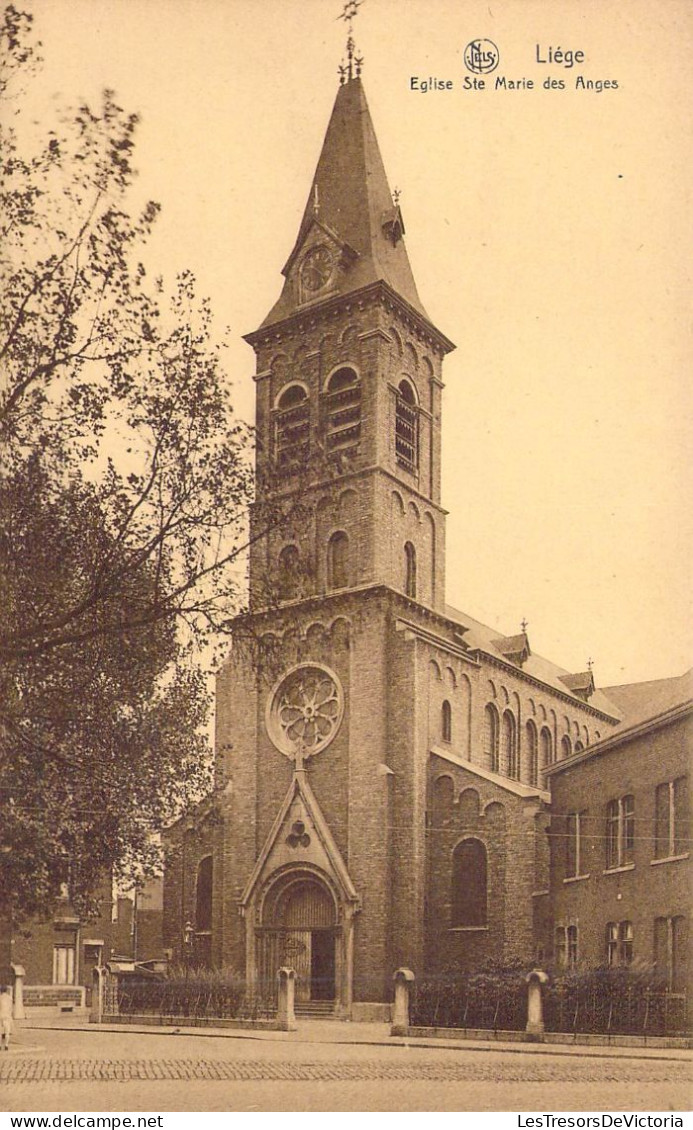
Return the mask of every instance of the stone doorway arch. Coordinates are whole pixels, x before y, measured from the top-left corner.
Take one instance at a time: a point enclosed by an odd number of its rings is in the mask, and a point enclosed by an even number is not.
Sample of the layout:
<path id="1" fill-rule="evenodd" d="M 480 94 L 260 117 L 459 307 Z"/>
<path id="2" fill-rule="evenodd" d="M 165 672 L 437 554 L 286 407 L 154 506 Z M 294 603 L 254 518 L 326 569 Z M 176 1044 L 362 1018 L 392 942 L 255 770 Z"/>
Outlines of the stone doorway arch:
<path id="1" fill-rule="evenodd" d="M 298 1002 L 319 1001 L 339 1001 L 341 994 L 339 990 L 343 970 L 342 933 L 337 895 L 326 878 L 314 871 L 301 867 L 275 875 L 268 885 L 261 902 L 258 926 L 256 932 L 257 968 L 260 981 L 269 985 L 276 977 L 276 969 L 288 965 L 296 971 L 296 998 Z"/>

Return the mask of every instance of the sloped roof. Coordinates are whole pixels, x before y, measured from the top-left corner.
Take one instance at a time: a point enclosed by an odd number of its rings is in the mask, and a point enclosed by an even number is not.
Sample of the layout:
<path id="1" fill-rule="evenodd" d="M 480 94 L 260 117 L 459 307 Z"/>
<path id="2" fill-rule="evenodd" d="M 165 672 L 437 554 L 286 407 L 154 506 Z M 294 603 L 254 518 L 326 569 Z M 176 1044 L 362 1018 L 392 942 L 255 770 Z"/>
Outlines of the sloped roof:
<path id="1" fill-rule="evenodd" d="M 637 683 L 618 685 L 604 688 L 604 693 L 618 706 L 623 717 L 621 727 L 628 727 L 653 717 L 693 699 L 693 668 L 679 676 Z"/>
<path id="2" fill-rule="evenodd" d="M 471 650 L 478 650 L 508 663 L 507 657 L 498 646 L 499 634 L 497 629 L 493 629 L 451 606 L 446 606 L 445 613 L 448 618 L 466 629 L 463 639 L 466 646 Z M 571 691 L 565 680 L 570 679 L 571 673 L 532 651 L 521 668 L 522 673 L 547 685 L 564 695 L 568 695 L 584 706 L 585 700 L 579 695 Z M 596 689 L 589 699 L 587 705 L 617 720 L 622 719 L 622 712 L 618 703 L 611 699 L 606 690 Z"/>
<path id="3" fill-rule="evenodd" d="M 384 281 L 421 315 L 429 320 L 419 298 L 403 238 L 392 239 L 393 201 L 361 80 L 355 77 L 339 88 L 295 245 L 284 269 L 286 276 L 316 220 L 349 250 L 349 266 L 340 274 L 336 287 L 330 290 L 329 296 L 348 294 L 378 281 Z M 299 308 L 296 289 L 288 277 L 281 296 L 262 324 L 263 329 L 287 318 Z M 402 215 L 396 210 L 400 223 Z"/>

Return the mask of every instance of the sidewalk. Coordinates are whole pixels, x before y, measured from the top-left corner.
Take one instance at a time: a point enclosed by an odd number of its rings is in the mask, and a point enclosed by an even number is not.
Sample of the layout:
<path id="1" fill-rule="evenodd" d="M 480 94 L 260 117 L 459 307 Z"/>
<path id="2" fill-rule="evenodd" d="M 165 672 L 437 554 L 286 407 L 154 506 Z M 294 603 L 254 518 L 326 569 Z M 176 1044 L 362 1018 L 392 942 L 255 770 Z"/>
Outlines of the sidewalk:
<path id="1" fill-rule="evenodd" d="M 574 1044 L 549 1044 L 500 1041 L 439 1039 L 428 1037 L 390 1037 L 389 1024 L 307 1019 L 299 1020 L 296 1032 L 185 1026 L 90 1024 L 86 1018 L 56 1015 L 31 1017 L 17 1023 L 18 1031 L 35 1033 L 42 1030 L 101 1033 L 116 1033 L 120 1035 L 178 1035 L 188 1037 L 241 1040 L 295 1044 L 324 1044 L 419 1048 L 433 1048 L 444 1050 L 499 1052 L 525 1055 L 612 1059 L 639 1059 L 677 1061 L 693 1063 L 693 1051 L 688 1049 L 636 1047 L 609 1047 Z"/>

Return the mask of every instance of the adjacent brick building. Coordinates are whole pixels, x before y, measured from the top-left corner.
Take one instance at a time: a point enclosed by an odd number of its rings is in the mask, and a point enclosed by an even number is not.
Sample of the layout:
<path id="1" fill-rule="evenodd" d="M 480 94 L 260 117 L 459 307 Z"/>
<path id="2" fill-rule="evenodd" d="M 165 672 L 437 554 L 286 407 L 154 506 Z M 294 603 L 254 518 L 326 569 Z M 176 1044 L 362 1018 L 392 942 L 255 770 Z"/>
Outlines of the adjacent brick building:
<path id="1" fill-rule="evenodd" d="M 690 773 L 693 702 L 693 679 L 691 673 L 679 678 L 609 689 L 610 697 L 627 712 L 628 721 L 609 737 L 547 770 L 551 793 L 551 907 L 554 959 L 557 966 L 630 966 L 647 972 L 659 984 L 676 992 L 693 990 L 693 969 L 689 957 L 689 929 L 693 866 L 691 855 Z"/>
<path id="2" fill-rule="evenodd" d="M 420 974 L 449 964 L 476 965 L 490 958 L 531 960 L 550 946 L 547 769 L 604 738 L 624 719 L 619 704 L 595 688 L 591 672 L 569 673 L 532 653 L 525 627 L 506 637 L 445 605 L 445 517 L 440 491 L 442 362 L 453 343 L 431 322 L 420 300 L 406 251 L 402 215 L 389 190 L 361 81 L 348 72 L 338 94 L 280 297 L 260 328 L 246 338 L 257 354 L 257 501 L 251 521 L 250 614 L 237 623 L 236 644 L 217 682 L 216 780 L 213 794 L 168 832 L 163 939 L 175 958 L 232 967 L 253 983 L 273 982 L 278 964 L 297 968 L 299 999 L 333 1001 L 338 1015 L 367 1015 L 369 1004 L 389 1000 L 393 970 L 404 963 Z"/>

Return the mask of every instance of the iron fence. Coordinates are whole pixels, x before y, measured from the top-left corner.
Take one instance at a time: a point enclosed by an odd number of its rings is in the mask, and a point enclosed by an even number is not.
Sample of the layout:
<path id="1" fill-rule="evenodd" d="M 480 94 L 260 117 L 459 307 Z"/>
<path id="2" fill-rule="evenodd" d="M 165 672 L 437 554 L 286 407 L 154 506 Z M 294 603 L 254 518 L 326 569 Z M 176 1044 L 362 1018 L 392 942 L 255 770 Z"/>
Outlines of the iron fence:
<path id="1" fill-rule="evenodd" d="M 524 979 L 515 976 L 493 977 L 479 975 L 471 978 L 439 979 L 425 980 L 415 985 L 410 1011 L 411 1025 L 421 1027 L 443 1027 L 500 1031 L 523 1030 L 526 1024 L 527 988 Z"/>
<path id="2" fill-rule="evenodd" d="M 559 981 L 547 987 L 544 1002 L 545 1031 L 553 1032 L 651 1036 L 681 1036 L 690 1034 L 687 994 L 683 992 L 674 992 L 641 985 L 614 985 L 604 980 L 573 984 Z"/>
<path id="3" fill-rule="evenodd" d="M 193 1019 L 209 1018 L 255 1020 L 273 1018 L 276 1014 L 276 986 L 260 985 L 249 992 L 243 982 L 215 981 L 195 978 L 151 980 L 134 977 L 118 977 L 117 994 L 118 1012 L 122 1015 L 151 1015 Z"/>

